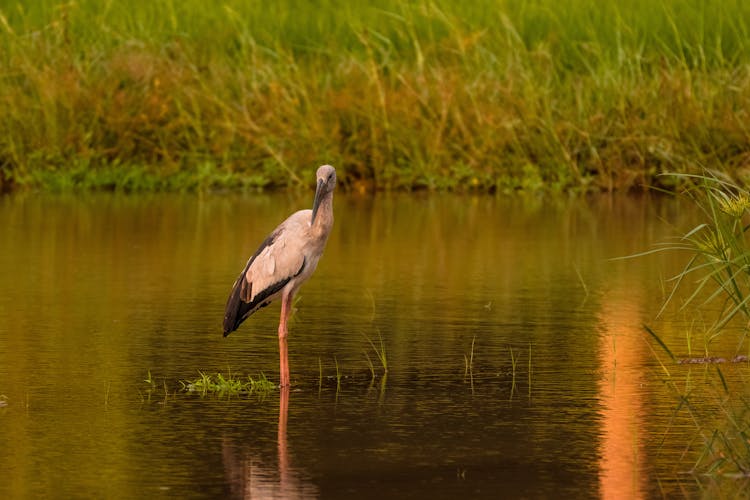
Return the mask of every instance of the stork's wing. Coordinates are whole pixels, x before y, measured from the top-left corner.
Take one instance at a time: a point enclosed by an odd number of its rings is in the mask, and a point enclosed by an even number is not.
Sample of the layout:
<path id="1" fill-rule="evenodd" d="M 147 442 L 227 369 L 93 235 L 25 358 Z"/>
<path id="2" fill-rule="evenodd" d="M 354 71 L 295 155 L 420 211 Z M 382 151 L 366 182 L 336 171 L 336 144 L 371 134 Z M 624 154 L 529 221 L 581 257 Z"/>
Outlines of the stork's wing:
<path id="1" fill-rule="evenodd" d="M 224 319 L 224 336 L 237 329 L 244 320 L 259 309 L 269 304 L 287 283 L 304 270 L 305 262 L 303 251 L 303 243 L 300 239 L 292 216 L 279 226 L 260 246 L 250 259 L 236 281 L 227 302 Z"/>

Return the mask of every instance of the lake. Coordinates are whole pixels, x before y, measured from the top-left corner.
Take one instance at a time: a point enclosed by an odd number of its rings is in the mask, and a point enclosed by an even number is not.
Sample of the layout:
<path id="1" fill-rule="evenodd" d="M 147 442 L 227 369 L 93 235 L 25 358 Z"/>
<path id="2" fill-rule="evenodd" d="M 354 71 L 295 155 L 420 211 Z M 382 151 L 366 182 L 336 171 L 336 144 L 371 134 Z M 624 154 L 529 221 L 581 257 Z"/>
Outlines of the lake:
<path id="1" fill-rule="evenodd" d="M 27 193 L 0 198 L 0 498 L 546 498 L 643 498 L 743 491 L 737 480 L 710 482 L 692 474 L 699 431 L 664 376 L 663 355 L 642 326 L 648 324 L 681 356 L 687 355 L 685 336 L 693 317 L 672 309 L 655 318 L 671 286 L 665 281 L 683 268 L 687 255 L 659 254 L 624 260 L 611 260 L 651 248 L 692 225 L 699 215 L 688 205 L 670 198 L 615 196 L 555 199 L 435 194 L 355 196 L 339 192 L 334 199 L 335 227 L 315 275 L 299 291 L 289 331 L 291 389 L 229 397 L 185 392 L 181 383 L 206 374 L 278 380 L 278 303 L 259 311 L 229 337 L 222 338 L 223 309 L 233 282 L 261 241 L 288 214 L 311 205 L 312 193 L 291 194 L 122 195 L 112 194 L 58 195 Z M 676 377 L 700 379 L 714 367 L 670 367 Z M 747 377 L 747 364 L 725 367 L 728 384 Z M 387 376 L 377 355 L 386 352 Z"/>

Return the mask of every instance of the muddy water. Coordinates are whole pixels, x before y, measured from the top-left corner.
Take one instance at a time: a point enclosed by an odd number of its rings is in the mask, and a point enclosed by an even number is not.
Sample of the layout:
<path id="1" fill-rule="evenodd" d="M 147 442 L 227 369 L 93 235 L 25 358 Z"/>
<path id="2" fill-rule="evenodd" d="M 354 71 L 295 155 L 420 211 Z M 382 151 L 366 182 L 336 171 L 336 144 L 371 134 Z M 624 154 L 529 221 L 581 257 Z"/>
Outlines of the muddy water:
<path id="1" fill-rule="evenodd" d="M 697 492 L 700 485 L 687 472 L 694 463 L 683 452 L 697 430 L 675 410 L 676 397 L 661 381 L 661 372 L 642 324 L 660 324 L 653 318 L 664 296 L 663 279 L 678 270 L 684 259 L 655 256 L 622 262 L 608 259 L 643 250 L 689 224 L 695 213 L 671 200 L 620 197 L 554 201 L 442 195 L 359 198 L 336 195 L 336 226 L 314 277 L 301 289 L 288 339 L 293 388 L 259 397 L 205 398 L 180 391 L 180 382 L 203 372 L 278 378 L 277 304 L 262 310 L 226 339 L 221 334 L 223 307 L 234 278 L 259 243 L 289 212 L 310 205 L 311 193 L 294 196 L 121 196 L 115 195 L 57 196 L 23 195 L 0 198 L 0 474 L 0 498 L 58 497 L 439 498 L 552 497 L 637 498 Z M 387 377 L 369 340 L 386 345 Z M 679 330 L 666 328 L 680 346 Z"/>

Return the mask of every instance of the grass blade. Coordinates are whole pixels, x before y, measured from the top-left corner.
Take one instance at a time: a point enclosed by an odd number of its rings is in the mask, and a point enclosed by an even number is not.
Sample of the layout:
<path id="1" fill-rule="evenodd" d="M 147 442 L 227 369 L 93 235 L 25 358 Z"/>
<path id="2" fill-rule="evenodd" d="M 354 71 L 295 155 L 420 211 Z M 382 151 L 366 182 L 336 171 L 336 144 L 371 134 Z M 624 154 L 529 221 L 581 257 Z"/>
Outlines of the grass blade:
<path id="1" fill-rule="evenodd" d="M 677 359 L 671 351 L 658 335 L 647 325 L 644 324 L 643 326 L 646 331 L 652 336 L 673 361 L 676 361 Z"/>

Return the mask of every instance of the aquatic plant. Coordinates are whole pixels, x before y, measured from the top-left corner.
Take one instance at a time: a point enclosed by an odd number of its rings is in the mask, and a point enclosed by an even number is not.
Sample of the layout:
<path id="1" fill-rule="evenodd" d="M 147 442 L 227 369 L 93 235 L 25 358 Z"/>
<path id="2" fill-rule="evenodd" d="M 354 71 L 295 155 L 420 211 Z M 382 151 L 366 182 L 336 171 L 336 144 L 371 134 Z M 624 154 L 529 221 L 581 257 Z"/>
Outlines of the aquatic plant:
<path id="1" fill-rule="evenodd" d="M 720 370 L 717 366 L 717 374 L 722 381 L 725 398 L 721 408 L 721 422 L 718 427 L 710 427 L 714 431 L 704 437 L 704 447 L 693 467 L 695 471 L 705 472 L 706 474 L 723 476 L 729 479 L 745 479 L 750 478 L 750 403 L 742 397 L 738 400 L 730 397 L 728 389 Z"/>
<path id="2" fill-rule="evenodd" d="M 337 357 L 334 356 L 334 360 L 336 372 L 336 387 L 337 395 L 341 388 L 341 383 L 342 375 L 337 358 Z"/>
<path id="3" fill-rule="evenodd" d="M 693 227 L 677 240 L 660 245 L 656 249 L 636 255 L 658 252 L 688 252 L 689 258 L 684 268 L 671 279 L 674 285 L 658 314 L 662 314 L 679 290 L 687 289 L 687 296 L 680 305 L 680 310 L 711 309 L 716 317 L 706 330 L 704 337 L 704 353 L 709 356 L 711 342 L 726 333 L 727 324 L 742 316 L 744 327 L 730 329 L 737 334 L 735 354 L 739 353 L 745 342 L 750 322 L 750 244 L 746 234 L 750 226 L 745 222 L 750 210 L 750 193 L 724 175 L 712 171 L 701 175 L 673 174 L 691 183 L 682 193 L 695 203 L 704 216 L 704 221 Z M 673 356 L 658 336 L 649 330 L 650 334 Z M 690 343 L 693 335 L 692 331 L 687 338 Z"/>
<path id="4" fill-rule="evenodd" d="M 376 376 L 375 372 L 374 365 L 371 360 L 369 355 L 366 351 L 365 353 L 365 357 L 367 361 L 369 370 L 371 375 L 371 379 L 374 380 Z"/>
<path id="5" fill-rule="evenodd" d="M 379 329 L 378 330 L 379 349 L 375 344 L 372 339 L 363 333 L 363 335 L 370 345 L 383 370 L 384 377 L 388 372 L 387 354 L 385 344 Z M 375 372 L 374 365 L 371 360 L 369 354 L 365 350 L 365 355 L 373 379 L 375 376 Z"/>
<path id="6" fill-rule="evenodd" d="M 471 385 L 473 390 L 473 367 L 474 351 L 476 336 L 473 336 L 470 351 L 468 356 L 464 353 L 464 362 L 465 366 L 464 377 L 465 382 L 468 375 Z"/>
<path id="7" fill-rule="evenodd" d="M 745 164 L 748 143 L 744 118 L 749 107 L 750 3 L 733 1 L 633 0 L 602 2 L 541 0 L 533 2 L 478 0 L 467 4 L 445 0 L 358 2 L 325 1 L 311 4 L 282 0 L 265 9 L 255 2 L 169 2 L 77 0 L 43 0 L 27 4 L 18 2 L 0 8 L 0 59 L 10 71 L 0 82 L 0 188 L 156 190 L 245 189 L 303 185 L 309 166 L 329 161 L 338 167 L 342 184 L 353 189 L 461 189 L 545 191 L 616 189 L 656 183 L 672 187 L 661 171 L 696 172 L 700 163 L 730 169 Z"/>
<path id="8" fill-rule="evenodd" d="M 663 381 L 674 395 L 677 402 L 670 420 L 677 421 L 681 413 L 686 413 L 688 422 L 692 424 L 696 431 L 696 438 L 685 447 L 692 452 L 684 455 L 696 457 L 689 470 L 700 478 L 713 478 L 731 481 L 750 479 L 750 403 L 746 396 L 749 388 L 746 380 L 741 381 L 742 386 L 730 388 L 719 363 L 714 365 L 715 369 L 710 369 L 704 364 L 703 376 L 698 381 L 694 381 L 689 370 L 675 373 L 673 364 L 669 364 L 659 361 L 664 376 Z M 664 342 L 650 329 L 646 326 L 647 331 L 657 342 L 668 356 L 674 361 L 673 355 Z M 734 483 L 730 485 L 730 491 L 735 491 L 737 487 Z M 744 369 L 748 367 L 747 358 L 743 358 Z M 669 429 L 665 429 L 664 440 L 668 437 Z"/>
<path id="9" fill-rule="evenodd" d="M 232 377 L 231 372 L 226 378 L 220 373 L 213 375 L 206 374 L 199 371 L 199 378 L 180 382 L 182 387 L 183 391 L 199 393 L 204 396 L 210 393 L 222 396 L 226 396 L 255 393 L 256 394 L 264 395 L 276 389 L 277 385 L 267 379 L 262 372 L 256 380 L 249 376 L 244 379 Z"/>
<path id="10" fill-rule="evenodd" d="M 675 413 L 686 411 L 698 432 L 699 451 L 692 471 L 713 477 L 750 478 L 750 402 L 746 397 L 749 388 L 746 380 L 731 391 L 719 365 L 713 370 L 706 369 L 702 385 L 690 384 L 689 371 L 683 388 L 676 381 L 685 373 L 673 374 L 673 363 L 715 363 L 731 361 L 742 362 L 740 368 L 748 368 L 747 356 L 738 354 L 745 344 L 750 324 L 750 246 L 747 233 L 750 228 L 750 192 L 723 174 L 709 170 L 699 175 L 675 174 L 686 187 L 681 193 L 697 205 L 704 220 L 687 231 L 679 238 L 640 255 L 656 252 L 687 252 L 687 265 L 672 279 L 673 287 L 658 314 L 662 314 L 677 295 L 683 299 L 679 310 L 693 315 L 702 310 L 714 316 L 704 332 L 703 358 L 679 359 L 665 341 L 649 325 L 644 325 L 645 330 L 672 362 L 664 363 L 657 354 L 666 385 L 673 391 L 678 402 Z M 711 344 L 720 337 L 735 341 L 736 351 L 730 358 L 711 357 Z M 692 342 L 695 335 L 692 324 L 686 333 L 687 351 L 692 357 Z"/>
<path id="11" fill-rule="evenodd" d="M 154 386 L 155 388 L 155 381 L 152 376 L 150 370 L 148 370 L 147 377 L 148 378 L 144 379 L 144 382 L 153 388 Z"/>

